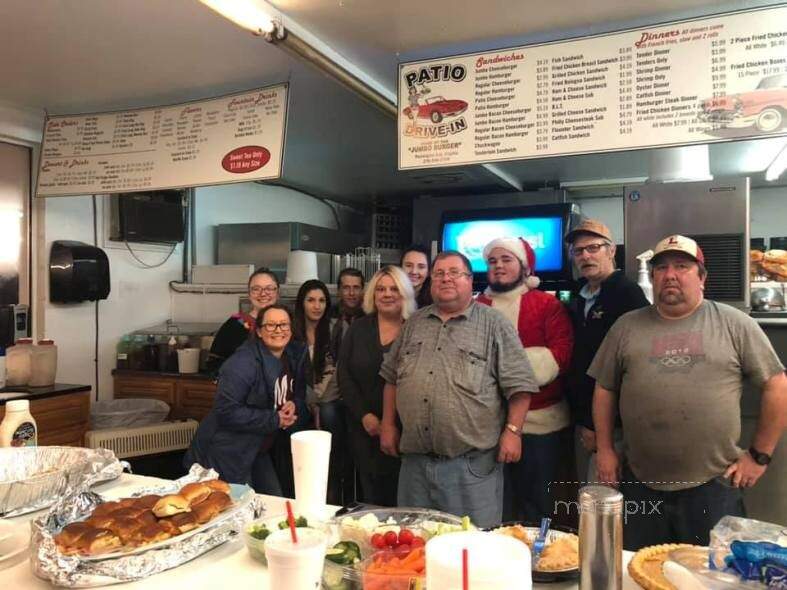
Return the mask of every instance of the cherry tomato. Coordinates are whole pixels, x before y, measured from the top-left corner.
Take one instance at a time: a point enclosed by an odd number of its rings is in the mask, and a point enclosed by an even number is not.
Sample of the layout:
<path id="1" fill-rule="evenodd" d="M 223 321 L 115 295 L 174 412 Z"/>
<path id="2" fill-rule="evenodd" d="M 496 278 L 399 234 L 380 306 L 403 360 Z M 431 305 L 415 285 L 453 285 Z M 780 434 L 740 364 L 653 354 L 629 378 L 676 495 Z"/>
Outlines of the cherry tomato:
<path id="1" fill-rule="evenodd" d="M 406 557 L 410 553 L 412 549 L 409 544 L 399 544 L 394 550 L 395 555 L 400 558 Z"/>
<path id="2" fill-rule="evenodd" d="M 410 530 L 402 528 L 399 533 L 398 538 L 399 544 L 404 544 L 411 545 L 413 540 L 414 534 Z"/>
<path id="3" fill-rule="evenodd" d="M 392 531 L 385 532 L 384 538 L 385 544 L 391 547 L 396 547 L 398 544 L 398 537 L 396 532 Z"/>
<path id="4" fill-rule="evenodd" d="M 418 536 L 414 536 L 410 544 L 412 548 L 424 547 L 425 543 L 424 539 Z"/>
<path id="5" fill-rule="evenodd" d="M 386 545 L 385 537 L 382 534 L 376 533 L 371 536 L 371 543 L 375 548 L 380 549 L 385 549 Z"/>

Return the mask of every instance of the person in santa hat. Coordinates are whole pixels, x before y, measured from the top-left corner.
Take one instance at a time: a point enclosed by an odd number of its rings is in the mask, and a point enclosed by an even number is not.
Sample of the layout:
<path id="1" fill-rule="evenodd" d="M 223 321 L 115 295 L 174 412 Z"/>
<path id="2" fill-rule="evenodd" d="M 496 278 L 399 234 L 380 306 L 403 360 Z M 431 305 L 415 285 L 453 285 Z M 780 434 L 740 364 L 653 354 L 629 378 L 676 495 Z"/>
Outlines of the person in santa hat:
<path id="1" fill-rule="evenodd" d="M 504 237 L 493 240 L 484 247 L 483 256 L 487 263 L 488 288 L 476 298 L 479 303 L 489 305 L 501 312 L 516 328 L 528 359 L 534 371 L 540 391 L 533 395 L 523 428 L 522 456 L 519 462 L 508 465 L 507 481 L 506 485 L 510 498 L 507 503 L 513 519 L 537 521 L 553 512 L 549 494 L 549 484 L 554 480 L 561 457 L 563 434 L 571 425 L 569 406 L 564 398 L 562 376 L 569 367 L 573 343 L 573 328 L 568 312 L 559 300 L 550 294 L 537 290 L 540 280 L 533 273 L 536 264 L 535 253 L 526 239 L 512 237 Z"/>

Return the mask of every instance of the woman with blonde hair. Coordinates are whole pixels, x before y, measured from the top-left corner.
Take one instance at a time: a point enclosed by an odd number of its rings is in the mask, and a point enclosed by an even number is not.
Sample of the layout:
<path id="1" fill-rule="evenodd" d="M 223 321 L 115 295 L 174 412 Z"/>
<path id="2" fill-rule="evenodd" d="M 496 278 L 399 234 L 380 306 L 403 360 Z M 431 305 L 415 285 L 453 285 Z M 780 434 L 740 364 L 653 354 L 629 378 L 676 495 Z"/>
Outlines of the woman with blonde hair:
<path id="1" fill-rule="evenodd" d="M 378 374 L 383 357 L 399 334 L 402 324 L 417 308 L 412 284 L 403 270 L 395 266 L 386 266 L 375 274 L 367 286 L 362 307 L 367 315 L 354 321 L 343 339 L 338 362 L 339 387 L 348 411 L 348 426 L 350 437 L 350 451 L 353 455 L 360 476 L 361 490 L 361 501 L 380 506 L 396 506 L 400 461 L 396 458 L 381 453 L 379 442 L 380 421 L 382 417 L 383 381 Z"/>

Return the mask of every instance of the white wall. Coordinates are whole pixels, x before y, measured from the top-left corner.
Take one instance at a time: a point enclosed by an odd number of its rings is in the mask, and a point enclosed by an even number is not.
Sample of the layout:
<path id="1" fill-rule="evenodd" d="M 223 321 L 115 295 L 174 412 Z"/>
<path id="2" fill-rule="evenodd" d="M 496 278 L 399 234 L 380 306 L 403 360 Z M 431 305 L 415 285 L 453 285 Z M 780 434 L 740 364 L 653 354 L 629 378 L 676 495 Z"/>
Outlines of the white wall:
<path id="1" fill-rule="evenodd" d="M 760 188 L 751 190 L 750 201 L 750 231 L 751 237 L 760 237 L 787 236 L 787 187 L 775 187 L 773 188 Z M 581 205 L 582 215 L 603 221 L 609 227 L 618 243 L 623 241 L 623 197 L 610 197 L 608 198 L 591 198 L 576 200 Z"/>
<path id="2" fill-rule="evenodd" d="M 115 367 L 116 343 L 123 334 L 165 321 L 169 316 L 169 281 L 181 279 L 182 252 L 180 245 L 163 266 L 153 269 L 144 269 L 133 259 L 128 251 L 116 248 L 105 248 L 110 263 L 111 291 L 108 299 L 99 302 L 99 393 L 101 399 L 110 399 L 112 392 L 111 370 Z M 95 385 L 94 345 L 96 332 L 94 303 L 70 304 L 54 304 L 49 302 L 47 295 L 45 306 L 45 332 L 47 337 L 54 339 L 58 347 L 58 382 Z M 46 201 L 46 246 L 37 264 L 46 264 L 52 241 L 66 239 L 93 244 L 93 223 L 92 198 L 86 197 L 50 197 Z M 155 264 L 165 257 L 166 253 L 134 250 L 137 256 L 148 264 Z M 101 225 L 104 197 L 98 197 L 99 245 L 102 246 Z"/>
<path id="3" fill-rule="evenodd" d="M 197 264 L 215 264 L 215 225 L 229 223 L 276 222 L 295 221 L 336 229 L 336 222 L 329 206 L 295 190 L 282 187 L 249 183 L 200 188 L 196 189 L 196 255 Z"/>

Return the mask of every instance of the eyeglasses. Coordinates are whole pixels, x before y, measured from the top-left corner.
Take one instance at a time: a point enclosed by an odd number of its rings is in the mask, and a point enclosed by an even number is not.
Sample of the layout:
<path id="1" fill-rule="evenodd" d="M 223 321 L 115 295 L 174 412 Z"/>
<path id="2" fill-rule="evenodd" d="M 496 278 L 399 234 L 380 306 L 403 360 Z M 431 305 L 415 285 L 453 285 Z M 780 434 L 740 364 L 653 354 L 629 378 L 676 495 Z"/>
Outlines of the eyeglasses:
<path id="1" fill-rule="evenodd" d="M 572 256 L 577 257 L 581 256 L 586 250 L 590 254 L 595 254 L 599 252 L 602 247 L 610 246 L 608 243 L 595 243 L 582 247 L 571 247 L 571 252 Z"/>
<path id="2" fill-rule="evenodd" d="M 249 292 L 254 295 L 258 295 L 262 293 L 271 294 L 275 294 L 278 290 L 278 286 L 265 286 L 267 287 L 254 286 L 249 289 Z"/>
<path id="3" fill-rule="evenodd" d="M 431 277 L 436 280 L 442 281 L 446 278 L 453 280 L 457 280 L 462 277 L 468 277 L 473 275 L 468 272 L 455 269 L 450 269 L 447 271 L 435 271 L 431 273 Z"/>
<path id="4" fill-rule="evenodd" d="M 290 326 L 291 326 L 289 322 L 273 323 L 268 322 L 262 324 L 262 328 L 269 333 L 274 333 L 278 330 L 282 332 L 286 332 L 290 330 Z"/>

